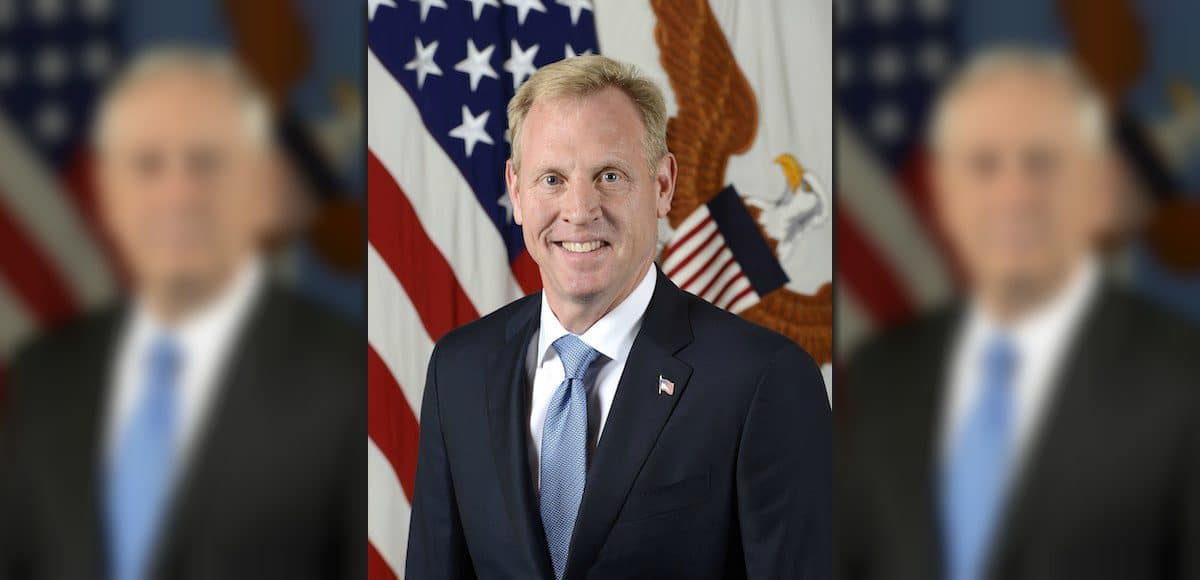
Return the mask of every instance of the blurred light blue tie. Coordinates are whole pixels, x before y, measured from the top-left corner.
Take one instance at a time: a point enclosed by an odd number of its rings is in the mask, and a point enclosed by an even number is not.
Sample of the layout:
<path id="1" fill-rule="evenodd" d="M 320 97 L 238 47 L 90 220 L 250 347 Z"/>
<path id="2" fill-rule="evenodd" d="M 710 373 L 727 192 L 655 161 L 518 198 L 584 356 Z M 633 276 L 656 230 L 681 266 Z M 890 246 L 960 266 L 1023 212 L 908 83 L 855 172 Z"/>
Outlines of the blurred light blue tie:
<path id="1" fill-rule="evenodd" d="M 600 354 L 574 335 L 567 334 L 552 343 L 565 369 L 565 378 L 555 391 L 548 406 L 542 437 L 540 468 L 540 508 L 544 530 L 556 578 L 561 579 L 564 573 L 571 539 L 584 488 L 587 464 L 587 388 L 583 379 L 588 369 Z"/>
<path id="2" fill-rule="evenodd" d="M 153 341 L 144 357 L 143 391 L 138 405 L 118 436 L 117 445 L 108 468 L 106 483 L 106 519 L 110 580 L 139 580 L 147 577 L 147 567 L 169 492 L 177 418 L 178 377 L 181 360 L 180 349 L 170 336 L 159 336 Z"/>
<path id="3" fill-rule="evenodd" d="M 948 461 L 944 468 L 941 495 L 946 579 L 951 580 L 977 580 L 983 577 L 985 562 L 1000 514 L 1008 480 L 1013 436 L 1013 385 L 1017 359 L 1015 348 L 1007 336 L 997 335 L 989 340 L 983 358 L 982 384 L 972 409 L 958 434 Z"/>

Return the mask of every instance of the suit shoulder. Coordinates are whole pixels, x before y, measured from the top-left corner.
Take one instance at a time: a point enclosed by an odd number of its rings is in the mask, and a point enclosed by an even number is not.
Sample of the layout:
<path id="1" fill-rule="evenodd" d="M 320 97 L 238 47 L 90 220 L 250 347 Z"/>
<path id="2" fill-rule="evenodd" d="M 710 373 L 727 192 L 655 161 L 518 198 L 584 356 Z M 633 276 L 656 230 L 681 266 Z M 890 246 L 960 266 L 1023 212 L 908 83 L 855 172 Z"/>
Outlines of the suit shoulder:
<path id="1" fill-rule="evenodd" d="M 277 322 L 269 323 L 283 325 L 289 348 L 300 350 L 325 365 L 332 364 L 356 368 L 361 366 L 366 342 L 365 331 L 345 316 L 293 290 L 279 287 L 269 289 L 264 298 L 272 303 L 268 307 L 278 314 Z"/>
<path id="2" fill-rule="evenodd" d="M 693 333 L 696 340 L 706 345 L 711 344 L 718 345 L 722 351 L 724 360 L 735 359 L 754 361 L 765 365 L 781 351 L 793 349 L 803 356 L 811 360 L 811 355 L 791 339 L 779 333 L 713 305 L 707 301 L 690 293 L 684 292 L 687 297 Z"/>
<path id="3" fill-rule="evenodd" d="M 62 324 L 29 337 L 17 346 L 11 359 L 10 367 L 13 377 L 29 372 L 35 372 L 40 369 L 68 365 L 97 340 L 106 342 L 114 336 L 121 319 L 123 305 L 115 303 L 72 319 Z"/>
<path id="4" fill-rule="evenodd" d="M 1200 358 L 1195 356 L 1196 345 L 1200 344 L 1200 326 L 1190 319 L 1136 292 L 1121 288 L 1114 288 L 1110 293 L 1110 300 L 1105 306 L 1122 318 L 1121 325 L 1124 329 L 1122 336 L 1128 349 L 1141 351 L 1155 357 L 1160 364 L 1167 364 L 1177 368 L 1194 370 L 1200 373 Z"/>
<path id="5" fill-rule="evenodd" d="M 519 316 L 536 316 L 535 306 L 540 297 L 539 292 L 520 298 L 478 319 L 451 330 L 438 340 L 434 350 L 442 352 L 453 352 L 466 348 L 487 344 L 493 344 L 504 340 L 509 330 L 508 326 Z"/>

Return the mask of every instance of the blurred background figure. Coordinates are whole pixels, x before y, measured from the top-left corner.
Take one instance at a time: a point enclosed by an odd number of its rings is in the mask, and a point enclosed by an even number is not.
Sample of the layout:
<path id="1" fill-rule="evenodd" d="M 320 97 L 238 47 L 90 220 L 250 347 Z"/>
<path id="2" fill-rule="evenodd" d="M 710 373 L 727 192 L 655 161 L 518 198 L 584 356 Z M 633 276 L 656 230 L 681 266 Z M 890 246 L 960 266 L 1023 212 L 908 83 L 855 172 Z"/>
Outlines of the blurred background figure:
<path id="1" fill-rule="evenodd" d="M 365 572 L 362 555 L 365 505 L 361 447 L 365 417 L 362 337 L 348 321 L 283 288 L 265 258 L 269 238 L 281 234 L 280 218 L 289 189 L 285 157 L 276 146 L 270 100 L 232 58 L 220 52 L 194 49 L 157 49 L 138 56 L 111 84 L 98 104 L 91 136 L 97 222 L 127 272 L 128 297 L 44 334 L 19 351 L 12 361 L 0 459 L 0 576 L 15 578 L 360 578 Z"/>
<path id="2" fill-rule="evenodd" d="M 1200 334 L 1188 321 L 1114 283 L 1101 258 L 1103 243 L 1113 237 L 1129 182 L 1106 123 L 1105 98 L 1064 56 L 1051 51 L 994 48 L 970 59 L 932 107 L 927 146 L 931 181 L 930 216 L 961 268 L 964 296 L 870 340 L 850 358 L 839 414 L 835 564 L 840 578 L 949 578 L 1192 578 L 1200 574 L 1200 366 L 1194 354 Z"/>

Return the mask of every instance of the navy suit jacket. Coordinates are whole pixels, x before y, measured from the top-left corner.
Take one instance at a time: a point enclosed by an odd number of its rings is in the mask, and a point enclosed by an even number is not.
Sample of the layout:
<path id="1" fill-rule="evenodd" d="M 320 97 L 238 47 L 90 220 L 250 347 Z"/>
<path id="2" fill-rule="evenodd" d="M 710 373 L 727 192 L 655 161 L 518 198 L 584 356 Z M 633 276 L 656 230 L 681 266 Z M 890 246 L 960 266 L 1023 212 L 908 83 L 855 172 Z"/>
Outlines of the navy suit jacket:
<path id="1" fill-rule="evenodd" d="M 825 579 L 831 576 L 831 413 L 819 369 L 810 356 L 790 340 L 719 309 L 679 289 L 660 273 L 656 288 L 622 374 L 606 425 L 592 456 L 565 572 L 565 579 L 645 578 L 698 579 Z M 553 579 L 527 453 L 530 388 L 525 365 L 526 350 L 539 324 L 540 296 L 536 294 L 517 301 L 484 318 L 447 334 L 437 345 L 430 363 L 421 412 L 421 430 L 406 574 L 413 579 Z M 676 383 L 674 395 L 658 394 L 659 375 Z"/>

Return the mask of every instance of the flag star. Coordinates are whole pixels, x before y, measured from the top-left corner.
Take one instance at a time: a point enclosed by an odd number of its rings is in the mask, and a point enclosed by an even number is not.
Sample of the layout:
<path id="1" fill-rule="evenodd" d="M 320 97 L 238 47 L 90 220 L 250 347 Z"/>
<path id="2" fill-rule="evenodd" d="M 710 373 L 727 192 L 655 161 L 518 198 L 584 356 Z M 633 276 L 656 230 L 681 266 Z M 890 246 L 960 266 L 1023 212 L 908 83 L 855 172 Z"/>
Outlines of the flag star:
<path id="1" fill-rule="evenodd" d="M 497 202 L 505 211 L 505 218 L 508 223 L 513 223 L 513 210 L 510 197 L 506 193 L 501 195 Z"/>
<path id="2" fill-rule="evenodd" d="M 525 79 L 530 75 L 537 71 L 537 67 L 532 63 L 539 49 L 539 45 L 534 45 L 523 51 L 515 38 L 511 42 L 511 56 L 503 65 L 503 69 L 511 74 L 513 78 L 513 87 L 515 91 Z"/>
<path id="3" fill-rule="evenodd" d="M 474 21 L 478 21 L 482 13 L 484 6 L 492 6 L 499 9 L 500 5 L 497 0 L 464 0 L 472 4 Z"/>
<path id="4" fill-rule="evenodd" d="M 485 76 L 499 80 L 499 76 L 490 63 L 491 58 L 496 45 L 490 45 L 481 52 L 476 48 L 472 39 L 468 38 L 467 43 L 468 56 L 454 66 L 455 70 L 468 74 L 470 78 L 470 86 L 473 93 L 477 89 L 478 82 Z"/>
<path id="5" fill-rule="evenodd" d="M 396 5 L 393 0 L 367 0 L 367 4 L 369 20 L 373 20 L 379 7 L 384 6 L 392 8 L 396 8 Z"/>
<path id="6" fill-rule="evenodd" d="M 479 141 L 493 146 L 494 142 L 485 129 L 491 111 L 485 111 L 477 117 L 473 116 L 467 106 L 462 105 L 462 123 L 449 132 L 450 137 L 464 140 L 466 153 L 468 158 L 472 155 L 475 146 Z"/>
<path id="7" fill-rule="evenodd" d="M 583 10 L 593 10 L 591 0 L 555 0 L 558 4 L 569 8 L 571 13 L 571 19 L 572 25 L 576 25 L 579 17 Z"/>
<path id="8" fill-rule="evenodd" d="M 504 0 L 504 4 L 515 7 L 518 12 L 518 21 L 519 25 L 523 25 L 526 18 L 530 10 L 536 10 L 545 13 L 546 9 L 541 0 Z"/>
<path id="9" fill-rule="evenodd" d="M 436 7 L 444 9 L 448 9 L 445 0 L 411 0 L 420 4 L 420 21 L 424 22 L 429 12 L 431 7 Z"/>
<path id="10" fill-rule="evenodd" d="M 405 64 L 405 70 L 415 70 L 417 75 L 418 84 L 418 88 L 423 88 L 423 84 L 427 75 L 432 74 L 436 76 L 441 76 L 442 72 L 440 68 L 434 60 L 434 55 L 438 47 L 439 41 L 434 41 L 429 46 L 424 46 L 420 39 L 415 39 L 416 45 L 416 54 L 412 60 Z"/>
<path id="11" fill-rule="evenodd" d="M 585 56 L 593 54 L 591 49 L 586 50 L 582 53 L 576 53 L 572 46 L 568 43 L 565 47 L 565 58 L 573 58 L 577 56 Z"/>

